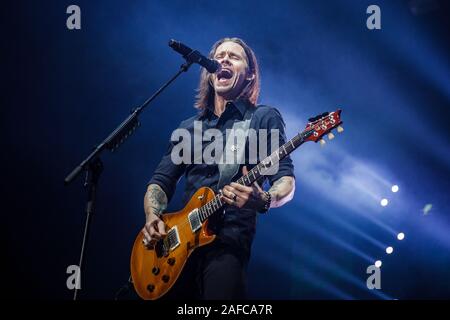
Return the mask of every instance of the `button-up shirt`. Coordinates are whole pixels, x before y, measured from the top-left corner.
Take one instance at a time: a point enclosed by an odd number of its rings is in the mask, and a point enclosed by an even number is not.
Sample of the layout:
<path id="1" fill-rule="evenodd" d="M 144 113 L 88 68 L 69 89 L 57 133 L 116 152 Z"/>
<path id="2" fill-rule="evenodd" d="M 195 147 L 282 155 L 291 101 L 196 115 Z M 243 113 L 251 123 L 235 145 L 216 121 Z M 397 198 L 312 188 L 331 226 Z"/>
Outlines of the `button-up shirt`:
<path id="1" fill-rule="evenodd" d="M 232 128 L 235 121 L 242 121 L 247 108 L 251 108 L 252 116 L 250 127 L 258 132 L 259 129 L 267 129 L 267 155 L 272 154 L 270 132 L 271 128 L 279 131 L 279 147 L 286 142 L 285 125 L 281 115 L 278 110 L 270 106 L 260 105 L 256 107 L 242 100 L 238 100 L 234 102 L 228 102 L 223 113 L 218 117 L 210 107 L 200 113 L 180 123 L 179 128 L 189 131 L 193 147 L 194 135 L 194 121 L 201 121 L 203 132 L 208 129 L 218 129 L 223 135 L 223 141 L 226 142 L 226 130 Z M 172 150 L 178 142 L 171 141 L 167 150 L 148 184 L 158 184 L 166 194 L 169 202 L 174 193 L 177 182 L 184 174 L 185 180 L 185 188 L 182 202 L 186 204 L 195 192 L 202 187 L 209 187 L 218 193 L 217 186 L 219 179 L 219 172 L 217 163 L 209 164 L 204 161 L 200 163 L 193 163 L 194 155 L 190 155 L 191 163 L 174 164 L 171 157 Z M 217 235 L 219 240 L 234 247 L 248 258 L 250 254 L 251 245 L 255 232 L 257 210 L 249 209 L 244 207 L 240 209 L 233 206 L 226 206 L 225 209 L 209 218 L 209 227 Z M 279 162 L 278 170 L 274 175 L 266 176 L 270 185 L 283 176 L 294 176 L 294 169 L 291 158 L 287 156 Z M 248 140 L 246 144 L 245 161 L 249 170 L 256 164 L 249 164 Z M 239 170 L 233 181 L 242 176 L 242 170 Z M 208 143 L 203 142 L 201 147 L 202 151 L 207 147 Z M 257 158 L 258 162 L 263 159 Z"/>

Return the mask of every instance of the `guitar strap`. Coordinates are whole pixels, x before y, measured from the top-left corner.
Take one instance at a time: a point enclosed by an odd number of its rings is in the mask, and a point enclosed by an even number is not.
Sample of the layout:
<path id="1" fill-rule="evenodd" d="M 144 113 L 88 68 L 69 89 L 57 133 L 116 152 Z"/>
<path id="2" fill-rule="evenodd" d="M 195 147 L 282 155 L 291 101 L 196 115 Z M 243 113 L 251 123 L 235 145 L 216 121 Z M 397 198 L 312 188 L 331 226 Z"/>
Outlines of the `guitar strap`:
<path id="1" fill-rule="evenodd" d="M 245 149 L 254 108 L 250 107 L 247 107 L 246 111 L 241 121 L 236 121 L 233 125 L 231 134 L 227 136 L 227 139 L 224 150 L 219 161 L 218 167 L 219 173 L 219 180 L 217 186 L 217 190 L 219 190 L 224 186 L 232 181 L 233 177 L 238 173 L 241 164 L 245 164 Z"/>

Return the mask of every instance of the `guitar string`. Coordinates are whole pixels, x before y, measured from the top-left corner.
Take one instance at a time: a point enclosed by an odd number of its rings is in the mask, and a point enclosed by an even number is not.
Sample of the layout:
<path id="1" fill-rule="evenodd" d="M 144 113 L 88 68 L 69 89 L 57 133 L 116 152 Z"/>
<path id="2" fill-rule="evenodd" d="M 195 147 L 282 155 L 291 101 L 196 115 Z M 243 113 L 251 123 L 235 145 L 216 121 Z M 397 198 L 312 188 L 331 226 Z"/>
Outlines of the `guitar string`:
<path id="1" fill-rule="evenodd" d="M 219 208 L 218 208 L 212 213 L 207 216 L 207 218 L 219 210 L 224 206 L 228 204 L 222 202 L 219 197 L 218 199 L 218 194 L 216 194 L 213 198 L 205 203 L 205 204 L 198 208 L 198 210 L 200 210 L 205 207 L 207 211 L 208 210 L 211 210 L 206 207 L 209 203 L 211 203 L 210 208 L 211 206 L 214 207 L 216 206 L 212 204 L 213 201 L 218 201 L 219 203 Z M 256 168 L 259 175 L 259 176 L 255 181 L 261 177 L 262 176 L 260 172 L 257 170 L 261 171 L 262 170 L 258 168 L 259 164 L 258 165 L 251 169 L 247 174 L 236 181 L 236 182 L 242 179 L 245 183 L 245 177 L 249 177 L 252 172 L 255 177 L 254 169 Z M 186 220 L 176 226 L 180 228 L 184 228 L 186 226 L 190 223 L 188 219 L 186 219 Z M 298 139 L 304 132 L 301 132 L 303 133 L 297 135 L 283 145 L 282 148 L 286 145 L 288 145 L 289 141 Z M 269 156 L 265 158 L 262 162 L 266 159 L 268 158 L 272 158 L 272 156 L 274 156 L 276 152 L 274 152 Z M 174 226 L 169 230 L 172 230 Z M 288 153 L 292 152 L 295 148 L 293 150 Z M 246 178 L 249 179 L 251 178 Z"/>
<path id="2" fill-rule="evenodd" d="M 305 129 L 302 133 L 298 134 L 291 139 L 278 149 L 279 150 L 284 147 L 284 146 L 289 144 L 290 141 L 292 141 L 301 136 L 305 133 L 310 130 L 312 130 L 311 127 L 314 127 L 318 122 L 322 121 L 327 118 L 328 118 L 333 114 L 336 112 L 332 112 L 326 116 L 314 121 L 309 123 L 307 127 L 311 128 L 307 130 Z M 186 219 L 186 220 L 179 224 L 172 227 L 169 231 L 172 230 L 175 226 L 181 228 L 183 228 L 189 224 L 190 224 L 189 219 Z M 206 206 L 213 201 L 216 201 L 217 195 L 214 196 L 214 197 L 203 205 L 198 208 L 198 210 Z M 218 209 L 214 210 L 214 212 L 208 215 L 207 218 L 208 218 L 222 208 L 222 207 L 227 204 L 221 204 Z M 255 167 L 256 169 L 265 159 L 269 158 L 272 158 L 272 154 L 273 155 L 279 151 L 276 151 L 269 156 L 264 159 L 257 165 Z M 252 170 L 253 172 L 253 167 L 245 176 L 241 177 L 238 181 L 249 175 Z M 299 147 L 300 146 L 296 146 L 293 150 L 286 154 L 286 156 Z M 337 126 L 335 124 L 339 122 L 340 121 L 335 121 L 334 128 L 335 127 Z M 164 241 L 165 238 L 162 239 L 158 241 Z M 223 200 L 219 200 L 219 205 L 222 201 Z"/>
<path id="3" fill-rule="evenodd" d="M 208 218 L 222 208 L 222 207 L 227 204 L 223 204 L 218 195 L 215 195 L 214 197 L 203 205 L 198 208 L 199 212 L 204 206 L 208 211 L 208 209 L 206 206 L 210 203 L 214 202 L 219 201 L 219 208 L 215 210 L 211 213 L 206 216 L 206 220 Z M 245 177 L 249 177 L 249 176 L 252 172 L 254 177 L 256 176 L 253 171 L 256 167 L 257 172 L 260 176 L 254 180 L 256 181 L 261 177 L 261 173 L 257 171 L 260 169 L 258 168 L 259 164 L 253 168 L 244 176 L 237 180 L 236 182 L 242 179 L 245 184 Z M 161 267 L 164 261 L 162 259 L 158 259 L 156 252 L 156 250 L 154 247 L 154 253 L 152 254 L 156 255 L 156 259 L 154 259 L 154 261 L 156 260 L 156 266 L 153 267 L 155 267 L 159 270 Z M 291 139 L 282 146 L 285 150 L 286 153 L 286 151 L 285 147 L 288 143 L 293 141 L 303 135 L 306 131 L 306 129 L 302 133 L 298 134 Z M 309 125 L 310 129 L 307 130 L 310 130 L 314 127 L 317 122 L 321 121 L 325 118 L 330 116 L 330 115 L 334 113 L 335 112 L 333 112 L 328 115 L 327 116 L 310 123 Z M 168 249 L 166 246 L 166 242 L 169 246 L 170 246 L 169 241 L 168 239 L 165 243 L 166 238 L 167 239 L 167 235 L 166 237 L 158 241 L 163 241 L 163 248 L 166 250 L 170 250 L 170 247 Z M 190 223 L 188 219 L 178 225 L 175 226 L 182 228 L 183 228 Z M 299 147 L 299 146 L 293 148 L 293 150 L 292 150 L 286 154 L 286 156 Z M 263 161 L 268 158 L 272 159 L 272 155 L 274 154 L 269 155 L 271 156 L 264 158 Z M 275 153 L 279 152 L 280 148 Z M 301 137 L 303 139 L 304 137 L 305 136 Z M 212 205 L 213 207 L 214 209 L 214 205 Z M 279 154 L 278 157 L 279 159 Z M 199 218 L 201 221 L 200 217 Z M 155 246 L 156 248 L 156 243 Z"/>
<path id="4" fill-rule="evenodd" d="M 221 204 L 222 200 L 215 195 L 211 200 L 205 203 L 205 204 L 198 208 L 198 210 L 201 210 L 201 208 L 206 207 L 206 210 L 209 210 L 206 206 L 210 203 L 219 199 L 219 203 L 220 205 L 218 209 L 214 210 L 214 212 L 208 215 L 207 218 L 222 208 L 222 207 L 227 204 Z M 283 145 L 282 147 L 283 149 L 287 145 L 292 141 L 297 139 L 303 134 L 308 131 L 303 131 L 303 132 L 295 136 Z M 331 115 L 327 115 L 327 116 L 310 123 L 308 127 L 313 127 L 317 122 L 322 121 L 326 118 L 330 116 Z M 188 219 L 177 225 L 175 226 L 182 228 L 183 228 L 190 223 Z M 246 177 L 250 175 L 254 168 L 248 172 L 248 174 L 242 177 L 238 180 L 243 179 L 245 183 L 245 181 L 244 177 Z M 265 159 L 269 158 L 273 158 L 272 157 L 276 152 L 264 159 L 263 159 L 262 163 Z M 289 154 L 297 148 L 298 146 L 288 153 Z M 260 165 L 258 163 L 258 165 L 254 167 L 256 168 Z M 214 205 L 209 205 L 214 207 Z"/>
<path id="5" fill-rule="evenodd" d="M 224 206 L 228 204 L 222 203 L 222 199 L 221 201 L 217 196 L 219 195 L 217 193 L 213 198 L 197 209 L 199 210 L 204 207 L 208 210 L 209 210 L 206 206 L 214 201 L 219 201 L 219 208 L 215 210 L 214 211 L 214 212 L 208 215 L 207 218 L 219 210 Z M 247 174 L 236 181 L 236 182 L 242 179 L 245 183 L 245 178 L 243 177 L 249 177 L 251 172 L 253 172 L 255 168 L 260 171 L 262 170 L 257 167 L 262 163 L 260 162 L 259 164 L 250 170 Z M 190 223 L 188 219 L 177 225 L 175 226 L 182 228 L 183 228 Z M 277 152 L 274 152 L 269 156 L 265 158 L 262 162 L 266 159 L 270 157 L 270 158 Z M 299 137 L 299 134 L 290 140 L 290 141 L 295 139 Z M 261 177 L 262 176 L 260 172 L 258 172 L 259 176 L 255 181 Z M 286 142 L 283 146 L 288 144 L 290 142 Z M 294 148 L 291 152 L 295 150 Z M 209 205 L 214 207 L 214 205 Z M 252 174 L 255 176 L 255 173 Z M 251 178 L 246 178 L 249 179 Z"/>

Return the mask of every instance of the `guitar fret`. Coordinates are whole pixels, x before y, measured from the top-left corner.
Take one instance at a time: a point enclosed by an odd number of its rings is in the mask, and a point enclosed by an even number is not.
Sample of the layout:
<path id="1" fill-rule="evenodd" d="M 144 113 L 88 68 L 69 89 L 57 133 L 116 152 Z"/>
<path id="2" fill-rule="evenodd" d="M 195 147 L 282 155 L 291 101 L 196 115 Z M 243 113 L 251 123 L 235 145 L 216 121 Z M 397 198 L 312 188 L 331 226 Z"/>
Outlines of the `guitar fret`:
<path id="1" fill-rule="evenodd" d="M 217 195 L 216 200 L 218 203 L 218 209 L 223 205 L 222 200 L 221 200 L 219 195 L 218 197 Z"/>
<path id="2" fill-rule="evenodd" d="M 286 151 L 287 149 L 287 153 L 289 153 L 293 151 L 295 149 L 288 144 L 285 144 L 284 147 Z"/>

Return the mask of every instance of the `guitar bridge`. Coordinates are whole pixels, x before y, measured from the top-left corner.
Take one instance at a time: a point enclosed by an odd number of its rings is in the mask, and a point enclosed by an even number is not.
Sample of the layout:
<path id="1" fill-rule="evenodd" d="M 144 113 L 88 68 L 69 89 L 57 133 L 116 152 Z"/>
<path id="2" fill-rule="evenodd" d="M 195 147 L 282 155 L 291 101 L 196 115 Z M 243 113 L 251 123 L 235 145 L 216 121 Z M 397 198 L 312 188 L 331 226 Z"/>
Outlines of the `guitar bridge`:
<path id="1" fill-rule="evenodd" d="M 202 227 L 198 211 L 198 209 L 196 209 L 189 213 L 188 218 L 192 232 L 194 233 Z"/>

